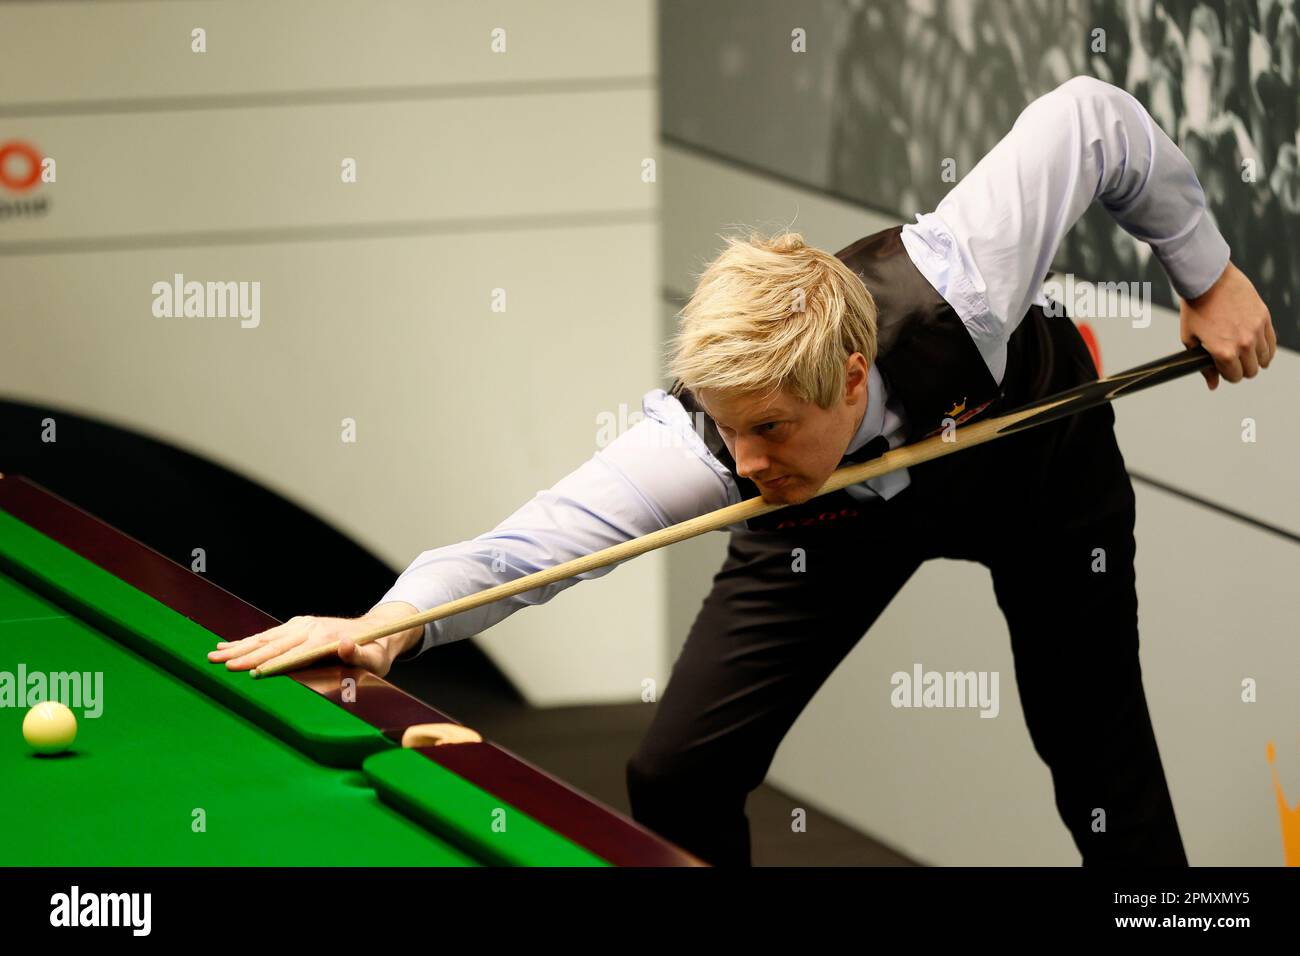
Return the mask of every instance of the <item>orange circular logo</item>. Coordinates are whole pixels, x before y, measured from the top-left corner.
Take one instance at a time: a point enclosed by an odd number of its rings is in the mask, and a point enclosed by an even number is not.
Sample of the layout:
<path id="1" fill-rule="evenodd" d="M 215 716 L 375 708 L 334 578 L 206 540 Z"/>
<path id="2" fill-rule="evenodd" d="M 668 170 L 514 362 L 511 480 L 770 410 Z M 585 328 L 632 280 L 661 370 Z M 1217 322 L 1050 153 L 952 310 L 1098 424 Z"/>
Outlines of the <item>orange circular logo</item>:
<path id="1" fill-rule="evenodd" d="M 38 151 L 29 144 L 15 141 L 0 146 L 0 186 L 15 192 L 23 192 L 33 187 L 40 178 L 42 156 Z M 15 171 L 14 167 L 21 169 L 25 164 L 25 171 Z"/>

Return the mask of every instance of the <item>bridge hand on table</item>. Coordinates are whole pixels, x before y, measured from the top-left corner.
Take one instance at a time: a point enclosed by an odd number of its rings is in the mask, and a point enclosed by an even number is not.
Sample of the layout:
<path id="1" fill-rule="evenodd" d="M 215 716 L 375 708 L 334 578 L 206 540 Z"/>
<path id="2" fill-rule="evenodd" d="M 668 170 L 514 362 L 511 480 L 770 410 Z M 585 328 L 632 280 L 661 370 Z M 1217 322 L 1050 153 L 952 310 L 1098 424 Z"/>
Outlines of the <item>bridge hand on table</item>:
<path id="1" fill-rule="evenodd" d="M 363 668 L 381 677 L 386 675 L 397 657 L 419 640 L 422 629 L 418 628 L 385 637 L 359 647 L 349 640 L 389 621 L 419 613 L 413 606 L 398 601 L 377 607 L 359 618 L 297 616 L 277 626 L 233 642 L 221 642 L 208 655 L 209 662 L 222 663 L 231 671 L 245 671 L 261 667 L 292 652 L 339 642 L 338 658 L 346 665 Z"/>

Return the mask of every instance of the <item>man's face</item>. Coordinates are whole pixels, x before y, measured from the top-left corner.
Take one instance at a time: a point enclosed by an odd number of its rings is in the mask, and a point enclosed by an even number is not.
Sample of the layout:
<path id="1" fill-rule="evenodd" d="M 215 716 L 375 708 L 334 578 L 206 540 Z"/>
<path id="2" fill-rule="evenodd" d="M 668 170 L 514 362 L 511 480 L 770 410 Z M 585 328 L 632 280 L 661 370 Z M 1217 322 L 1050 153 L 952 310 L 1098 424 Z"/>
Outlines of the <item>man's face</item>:
<path id="1" fill-rule="evenodd" d="M 869 398 L 867 389 L 868 365 L 861 353 L 854 353 L 847 361 L 845 390 L 828 409 L 796 398 L 784 390 L 767 396 L 702 390 L 695 395 L 706 413 L 715 421 L 726 446 L 736 462 L 738 475 L 754 481 L 766 503 L 799 504 L 811 498 L 840 463 L 865 414 Z"/>

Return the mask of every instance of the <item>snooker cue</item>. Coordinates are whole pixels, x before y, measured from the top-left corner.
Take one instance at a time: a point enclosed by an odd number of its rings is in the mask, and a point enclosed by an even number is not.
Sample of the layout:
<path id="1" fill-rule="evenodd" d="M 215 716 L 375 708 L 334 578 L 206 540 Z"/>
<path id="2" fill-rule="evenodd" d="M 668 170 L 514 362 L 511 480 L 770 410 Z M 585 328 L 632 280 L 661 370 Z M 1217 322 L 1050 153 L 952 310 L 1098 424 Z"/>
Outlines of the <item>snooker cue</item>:
<path id="1" fill-rule="evenodd" d="M 818 497 L 893 471 L 909 467 L 1089 409 L 1128 394 L 1214 366 L 1214 360 L 1202 345 L 1065 390 L 1003 415 L 953 429 L 951 441 L 940 434 L 889 451 L 876 458 L 837 469 L 812 497 Z M 783 508 L 787 504 L 767 504 L 758 496 L 455 600 L 363 633 L 353 640 L 359 647 L 391 634 L 511 597 L 591 570 L 622 561 L 674 543 Z M 336 655 L 338 642 L 290 653 L 283 661 L 251 670 L 254 679 L 277 674 Z"/>

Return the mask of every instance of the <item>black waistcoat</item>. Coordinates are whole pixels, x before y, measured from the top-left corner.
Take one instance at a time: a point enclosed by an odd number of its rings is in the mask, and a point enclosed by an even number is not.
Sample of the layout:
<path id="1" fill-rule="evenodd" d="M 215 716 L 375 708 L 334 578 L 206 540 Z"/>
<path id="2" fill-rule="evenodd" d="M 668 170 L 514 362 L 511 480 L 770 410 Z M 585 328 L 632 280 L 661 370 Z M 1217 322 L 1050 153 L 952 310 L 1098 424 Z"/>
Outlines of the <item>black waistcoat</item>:
<path id="1" fill-rule="evenodd" d="M 941 431 L 948 420 L 960 424 L 1000 408 L 999 400 L 1010 391 L 1023 398 L 1038 390 L 1023 375 L 1045 383 L 1050 376 L 1046 367 L 1028 368 L 1011 360 L 1026 351 L 1023 340 L 1038 334 L 1043 312 L 1035 305 L 1011 336 L 1007 371 L 999 388 L 960 317 L 917 270 L 901 242 L 901 227 L 892 227 L 859 240 L 835 254 L 862 279 L 878 307 L 876 364 L 885 380 L 890 398 L 899 400 L 906 417 L 909 444 Z M 748 521 L 750 530 L 780 530 L 858 517 L 861 502 L 841 490 Z M 712 419 L 699 407 L 690 391 L 676 381 L 671 392 L 703 429 L 701 435 L 712 454 L 730 471 L 744 499 L 760 494 L 755 483 L 736 474 L 736 465 Z M 881 435 L 850 457 L 856 462 L 876 457 L 888 450 L 887 440 Z"/>

